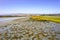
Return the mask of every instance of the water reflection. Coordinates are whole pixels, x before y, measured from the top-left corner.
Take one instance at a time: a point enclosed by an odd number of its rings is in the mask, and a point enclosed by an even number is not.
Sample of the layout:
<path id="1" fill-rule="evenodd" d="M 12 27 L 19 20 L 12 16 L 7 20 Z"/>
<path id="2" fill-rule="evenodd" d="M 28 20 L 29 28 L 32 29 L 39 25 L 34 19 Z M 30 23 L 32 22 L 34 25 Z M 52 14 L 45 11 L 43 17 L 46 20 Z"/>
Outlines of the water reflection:
<path id="1" fill-rule="evenodd" d="M 20 18 L 25 18 L 23 17 L 9 17 L 7 18 L 0 18 L 0 24 L 2 22 L 6 22 L 14 20 Z"/>

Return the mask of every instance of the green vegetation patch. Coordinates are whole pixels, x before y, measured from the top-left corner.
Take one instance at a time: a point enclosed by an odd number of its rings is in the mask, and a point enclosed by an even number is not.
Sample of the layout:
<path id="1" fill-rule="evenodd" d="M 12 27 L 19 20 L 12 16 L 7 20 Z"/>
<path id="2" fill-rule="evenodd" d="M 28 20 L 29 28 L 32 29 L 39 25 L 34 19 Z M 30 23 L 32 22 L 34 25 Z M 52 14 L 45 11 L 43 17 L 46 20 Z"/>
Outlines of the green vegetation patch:
<path id="1" fill-rule="evenodd" d="M 30 20 L 31 20 L 35 21 L 33 20 L 38 21 L 49 21 L 56 22 L 60 23 L 60 17 L 58 16 L 32 16 L 31 15 Z"/>

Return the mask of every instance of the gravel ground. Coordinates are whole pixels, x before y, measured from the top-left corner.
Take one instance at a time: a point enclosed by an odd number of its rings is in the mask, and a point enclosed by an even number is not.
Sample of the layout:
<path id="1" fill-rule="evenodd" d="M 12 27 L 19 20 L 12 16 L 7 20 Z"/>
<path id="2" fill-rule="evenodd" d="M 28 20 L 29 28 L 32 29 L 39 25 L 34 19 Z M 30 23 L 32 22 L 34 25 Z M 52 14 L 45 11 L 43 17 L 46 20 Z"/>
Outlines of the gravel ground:
<path id="1" fill-rule="evenodd" d="M 12 23 L 4 26 L 2 27 L 0 27 L 0 40 L 60 40 L 60 23 L 49 22 L 45 22 L 33 21 L 21 21 L 13 24 Z"/>

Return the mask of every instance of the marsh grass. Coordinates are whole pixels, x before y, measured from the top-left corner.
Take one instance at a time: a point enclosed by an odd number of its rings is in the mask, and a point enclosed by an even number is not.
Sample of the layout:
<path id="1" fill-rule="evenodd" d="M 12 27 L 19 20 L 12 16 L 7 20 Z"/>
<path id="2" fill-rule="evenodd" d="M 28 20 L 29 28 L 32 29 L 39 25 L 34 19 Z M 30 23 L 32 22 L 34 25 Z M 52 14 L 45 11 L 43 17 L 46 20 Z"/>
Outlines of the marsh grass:
<path id="1" fill-rule="evenodd" d="M 50 21 L 60 23 L 60 17 L 56 16 L 58 17 L 52 16 L 32 16 L 31 15 L 30 20 L 35 21 L 41 21 L 39 22 L 43 21 L 41 22 L 46 22 Z"/>

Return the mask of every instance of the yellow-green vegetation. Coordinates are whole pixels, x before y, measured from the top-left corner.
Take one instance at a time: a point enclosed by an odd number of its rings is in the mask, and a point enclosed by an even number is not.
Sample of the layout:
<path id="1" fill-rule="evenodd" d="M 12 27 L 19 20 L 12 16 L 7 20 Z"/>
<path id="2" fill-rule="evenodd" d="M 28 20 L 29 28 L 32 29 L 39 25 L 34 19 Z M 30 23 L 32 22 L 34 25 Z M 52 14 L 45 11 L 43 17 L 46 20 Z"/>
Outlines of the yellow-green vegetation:
<path id="1" fill-rule="evenodd" d="M 48 21 L 59 22 L 60 24 L 60 17 L 58 16 L 31 16 L 30 19 L 40 21 Z"/>

